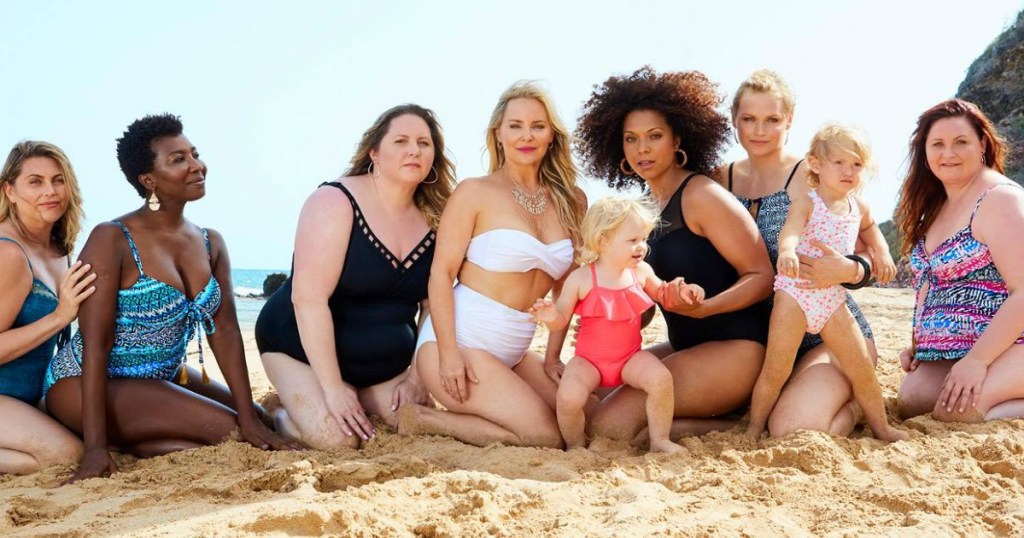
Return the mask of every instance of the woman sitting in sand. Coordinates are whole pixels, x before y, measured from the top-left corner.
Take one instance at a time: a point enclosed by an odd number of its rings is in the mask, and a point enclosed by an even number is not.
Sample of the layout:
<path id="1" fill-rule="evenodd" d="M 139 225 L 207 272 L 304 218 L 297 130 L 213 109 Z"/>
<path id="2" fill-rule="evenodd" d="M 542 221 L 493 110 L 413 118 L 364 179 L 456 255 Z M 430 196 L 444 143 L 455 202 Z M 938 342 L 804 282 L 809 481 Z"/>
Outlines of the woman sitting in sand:
<path id="1" fill-rule="evenodd" d="M 47 369 L 44 388 L 47 408 L 61 423 L 84 435 L 85 457 L 71 480 L 108 475 L 118 470 L 108 450 L 114 448 L 145 457 L 219 443 L 238 428 L 243 439 L 260 448 L 299 448 L 294 443 L 274 433 L 259 420 L 253 403 L 231 288 L 230 265 L 224 240 L 217 232 L 196 226 L 183 217 L 185 203 L 204 197 L 207 169 L 194 146 L 182 133 L 182 123 L 173 115 L 148 116 L 132 123 L 118 141 L 117 156 L 124 175 L 146 203 L 141 208 L 93 229 L 80 257 L 96 272 L 95 294 L 82 304 L 79 331 L 55 356 Z M 205 332 L 230 389 L 230 393 L 221 386 L 198 384 L 196 373 L 185 366 L 187 342 L 195 339 L 199 345 L 199 364 L 204 365 L 200 333 Z"/>
<path id="2" fill-rule="evenodd" d="M 4 416 L 5 428 L 0 437 L 0 473 L 28 474 L 51 465 L 79 463 L 83 452 L 82 443 L 75 435 L 37 408 L 42 395 L 45 371 L 60 339 L 66 341 L 70 333 L 69 324 L 76 318 L 80 303 L 95 291 L 89 265 L 78 262 L 71 266 L 71 255 L 83 219 L 82 201 L 75 174 L 68 159 L 61 149 L 47 142 L 23 141 L 13 147 L 0 173 L 0 416 Z"/>
<path id="3" fill-rule="evenodd" d="M 677 452 L 683 449 L 669 439 L 674 400 L 671 374 L 655 355 L 641 349 L 641 316 L 659 301 L 667 285 L 685 295 L 687 302 L 696 304 L 703 300 L 704 292 L 699 286 L 680 282 L 668 284 L 658 278 L 643 259 L 648 251 L 646 239 L 658 222 L 658 212 L 646 202 L 627 198 L 606 198 L 596 202 L 587 212 L 582 228 L 581 267 L 568 275 L 556 302 L 540 298 L 531 309 L 536 319 L 558 332 L 565 328 L 573 314 L 581 316 L 575 354 L 566 367 L 558 386 L 556 412 L 558 423 L 568 449 L 586 446 L 584 409 L 593 391 L 599 387 L 631 386 L 646 393 L 646 409 L 651 452 Z"/>
<path id="4" fill-rule="evenodd" d="M 1005 146 L 991 123 L 974 104 L 952 98 L 933 107 L 920 116 L 910 144 L 910 169 L 902 187 L 896 219 L 904 240 L 903 250 L 909 257 L 917 292 L 912 347 L 900 353 L 901 364 L 907 374 L 900 387 L 898 404 L 900 416 L 910 417 L 930 412 L 937 420 L 971 422 L 1010 417 L 1024 417 L 1024 294 L 1024 245 L 1018 236 L 1024 227 L 1024 190 L 1004 175 Z"/>
<path id="5" fill-rule="evenodd" d="M 731 107 L 732 121 L 738 141 L 748 157 L 719 168 L 715 176 L 751 213 L 767 246 L 773 267 L 777 263 L 779 235 L 794 200 L 806 198 L 809 190 L 808 167 L 804 158 L 785 150 L 795 111 L 795 97 L 785 80 L 774 71 L 763 69 L 754 72 L 736 91 Z M 766 425 L 771 436 L 784 436 L 800 429 L 810 429 L 848 436 L 861 414 L 853 397 L 851 386 L 838 364 L 836 356 L 817 334 L 806 333 L 800 343 L 793 372 L 784 387 Z M 872 275 L 867 270 L 872 257 L 866 252 L 844 256 L 826 245 L 819 245 L 824 255 L 818 258 L 800 256 L 800 278 L 807 281 L 807 286 L 817 288 L 841 284 L 850 290 L 865 286 Z M 869 323 L 851 295 L 846 294 L 846 304 L 864 336 L 872 363 L 877 363 L 877 350 Z"/>
<path id="6" fill-rule="evenodd" d="M 778 257 L 774 299 L 765 362 L 753 392 L 747 435 L 754 439 L 760 437 L 783 386 L 791 374 L 798 349 L 805 334 L 818 334 L 836 357 L 839 366 L 852 387 L 853 394 L 875 436 L 886 441 L 903 440 L 907 435 L 888 424 L 880 386 L 862 332 L 847 306 L 847 292 L 839 285 L 809 289 L 803 287 L 804 282 L 798 278 L 800 262 L 796 254 L 814 258 L 822 256 L 823 251 L 811 242 L 826 245 L 841 254 L 851 254 L 860 234 L 874 255 L 880 282 L 884 284 L 895 275 L 895 265 L 889 255 L 885 239 L 859 194 L 863 172 L 873 169 L 871 151 L 863 134 L 840 123 L 825 124 L 813 138 L 807 157 L 809 178 L 812 188 L 805 196 L 794 199 L 778 238 Z"/>
<path id="7" fill-rule="evenodd" d="M 427 403 L 429 399 L 415 368 L 409 368 L 414 355 L 418 314 L 421 325 L 426 314 L 428 274 L 435 250 L 435 231 L 445 204 L 454 186 L 454 167 L 446 153 L 441 129 L 432 111 L 410 103 L 386 110 L 363 135 L 348 169 L 339 180 L 321 185 L 305 202 L 297 228 L 292 275 L 266 303 L 256 323 L 255 337 L 267 375 L 279 394 L 283 407 L 274 414 L 279 430 L 317 449 L 356 447 L 375 434 L 367 415 L 372 413 L 394 426 L 396 409 L 406 403 Z"/>
<path id="8" fill-rule="evenodd" d="M 648 349 L 672 372 L 674 383 L 674 416 L 693 420 L 677 420 L 673 427 L 676 434 L 733 426 L 733 422 L 704 419 L 735 411 L 747 402 L 764 358 L 769 311 L 766 300 L 771 291 L 773 272 L 763 241 L 752 218 L 733 196 L 707 176 L 713 169 L 730 130 L 727 119 L 715 109 L 721 101 L 715 86 L 701 72 L 658 73 L 645 67 L 627 76 L 612 77 L 599 86 L 585 104 L 577 133 L 579 154 L 591 176 L 606 178 L 612 188 L 644 187 L 663 208 L 660 219 L 666 224 L 652 233 L 647 261 L 660 279 L 670 281 L 679 277 L 706 290 L 705 301 L 689 304 L 680 293 L 665 293 L 661 309 L 667 322 L 668 340 Z M 645 426 L 645 394 L 633 387 L 623 387 L 604 399 L 592 418 L 592 434 L 632 440 Z"/>
<path id="9" fill-rule="evenodd" d="M 554 413 L 556 383 L 562 369 L 557 347 L 549 346 L 547 358 L 528 351 L 536 326 L 526 311 L 564 277 L 573 262 L 574 247 L 587 201 L 576 185 L 576 172 L 570 155 L 569 136 L 546 94 L 534 83 L 517 83 L 502 94 L 488 124 L 487 145 L 490 156 L 490 175 L 461 182 L 446 207 L 438 231 L 438 247 L 430 275 L 431 322 L 419 335 L 416 365 L 426 386 L 447 412 L 420 406 L 407 408 L 400 419 L 399 431 L 446 435 L 480 446 L 495 442 L 517 445 L 559 447 L 563 444 Z M 560 342 L 565 332 L 551 337 Z"/>

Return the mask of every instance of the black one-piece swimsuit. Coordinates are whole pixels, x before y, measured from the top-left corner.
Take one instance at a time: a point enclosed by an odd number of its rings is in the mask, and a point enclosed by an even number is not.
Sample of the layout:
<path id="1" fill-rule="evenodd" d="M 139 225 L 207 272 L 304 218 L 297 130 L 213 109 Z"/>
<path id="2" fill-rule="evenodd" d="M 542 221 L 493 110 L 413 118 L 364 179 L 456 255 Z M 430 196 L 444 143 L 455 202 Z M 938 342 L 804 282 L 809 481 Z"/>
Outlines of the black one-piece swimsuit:
<path id="1" fill-rule="evenodd" d="M 433 231 L 428 232 L 404 260 L 400 260 L 383 245 L 369 227 L 354 197 L 344 186 L 337 182 L 322 184 L 341 190 L 350 200 L 354 213 L 353 224 L 341 277 L 328 302 L 333 321 L 336 351 L 342 379 L 355 387 L 367 387 L 392 379 L 408 368 L 413 356 L 417 335 L 416 318 L 421 301 L 427 297 L 429 271 L 433 256 L 436 237 Z M 255 328 L 256 343 L 260 353 L 279 352 L 308 364 L 308 358 L 301 343 L 292 302 L 292 276 L 275 292 L 261 310 Z"/>

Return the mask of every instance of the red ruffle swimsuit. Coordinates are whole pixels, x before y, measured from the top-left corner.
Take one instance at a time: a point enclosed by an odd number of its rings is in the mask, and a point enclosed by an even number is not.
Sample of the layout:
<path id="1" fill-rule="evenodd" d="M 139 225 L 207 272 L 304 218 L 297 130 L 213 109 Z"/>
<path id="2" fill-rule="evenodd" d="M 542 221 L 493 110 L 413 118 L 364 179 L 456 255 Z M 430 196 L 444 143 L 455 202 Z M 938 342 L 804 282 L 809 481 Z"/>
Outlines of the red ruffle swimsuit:
<path id="1" fill-rule="evenodd" d="M 577 303 L 573 312 L 581 317 L 580 328 L 578 333 L 575 354 L 593 364 L 601 374 L 600 387 L 614 387 L 622 384 L 621 372 L 625 364 L 641 347 L 641 315 L 655 304 L 637 282 L 635 271 L 633 274 L 633 284 L 623 289 L 611 289 L 598 286 L 595 266 L 591 264 L 593 287 L 584 299 Z"/>

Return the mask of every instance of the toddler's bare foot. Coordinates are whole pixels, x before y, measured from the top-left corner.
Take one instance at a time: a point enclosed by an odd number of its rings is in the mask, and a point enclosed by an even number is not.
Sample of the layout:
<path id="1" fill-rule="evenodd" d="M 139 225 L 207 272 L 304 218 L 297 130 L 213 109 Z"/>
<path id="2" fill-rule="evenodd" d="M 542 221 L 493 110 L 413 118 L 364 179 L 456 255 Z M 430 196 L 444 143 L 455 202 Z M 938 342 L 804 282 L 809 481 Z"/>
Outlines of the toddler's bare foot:
<path id="1" fill-rule="evenodd" d="M 652 452 L 675 453 L 684 451 L 684 448 L 668 439 L 658 440 L 651 439 L 650 450 Z"/>
<path id="2" fill-rule="evenodd" d="M 881 428 L 877 431 L 873 430 L 876 438 L 888 442 L 907 440 L 910 436 L 905 432 L 890 425 L 886 424 L 885 427 Z"/>

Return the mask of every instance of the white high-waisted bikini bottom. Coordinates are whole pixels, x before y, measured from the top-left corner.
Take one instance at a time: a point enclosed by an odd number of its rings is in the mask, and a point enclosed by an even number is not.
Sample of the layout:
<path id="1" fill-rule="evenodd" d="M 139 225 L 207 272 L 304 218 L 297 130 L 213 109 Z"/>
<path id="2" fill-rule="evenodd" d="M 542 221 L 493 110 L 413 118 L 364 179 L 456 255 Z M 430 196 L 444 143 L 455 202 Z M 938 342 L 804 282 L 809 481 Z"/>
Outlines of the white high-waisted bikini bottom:
<path id="1" fill-rule="evenodd" d="M 520 362 L 531 343 L 536 330 L 536 324 L 530 320 L 530 315 L 497 302 L 461 284 L 457 284 L 454 289 L 456 343 L 461 347 L 486 351 L 511 368 Z M 431 318 L 427 317 L 417 339 L 416 351 L 426 342 L 437 342 Z"/>

